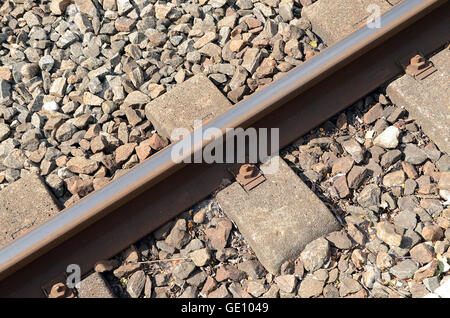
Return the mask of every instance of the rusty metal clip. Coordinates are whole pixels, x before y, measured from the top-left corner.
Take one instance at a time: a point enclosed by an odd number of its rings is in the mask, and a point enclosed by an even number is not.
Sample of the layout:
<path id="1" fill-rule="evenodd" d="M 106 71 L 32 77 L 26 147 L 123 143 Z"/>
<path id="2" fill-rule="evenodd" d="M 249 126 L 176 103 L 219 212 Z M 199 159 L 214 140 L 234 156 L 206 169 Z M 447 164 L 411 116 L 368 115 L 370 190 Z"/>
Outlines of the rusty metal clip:
<path id="1" fill-rule="evenodd" d="M 50 291 L 47 296 L 49 297 L 47 298 L 73 298 L 75 297 L 73 291 L 64 284 L 60 282 L 55 284 L 51 287 Z"/>
<path id="2" fill-rule="evenodd" d="M 236 176 L 236 179 L 246 191 L 250 191 L 258 185 L 265 181 L 266 179 L 260 170 L 253 164 L 244 164 L 240 167 L 239 172 Z"/>
<path id="3" fill-rule="evenodd" d="M 406 75 L 407 74 L 413 76 L 414 78 L 418 80 L 422 80 L 424 79 L 433 73 L 437 70 L 431 62 L 423 57 L 421 54 L 417 54 L 410 58 L 409 63 L 405 68 Z"/>
<path id="4" fill-rule="evenodd" d="M 75 296 L 74 292 L 71 288 L 67 287 L 65 283 L 62 283 L 65 281 L 66 277 L 65 275 L 58 275 L 60 276 L 56 278 L 47 283 L 43 286 L 41 286 L 41 289 L 46 297 L 51 298 L 74 298 Z"/>

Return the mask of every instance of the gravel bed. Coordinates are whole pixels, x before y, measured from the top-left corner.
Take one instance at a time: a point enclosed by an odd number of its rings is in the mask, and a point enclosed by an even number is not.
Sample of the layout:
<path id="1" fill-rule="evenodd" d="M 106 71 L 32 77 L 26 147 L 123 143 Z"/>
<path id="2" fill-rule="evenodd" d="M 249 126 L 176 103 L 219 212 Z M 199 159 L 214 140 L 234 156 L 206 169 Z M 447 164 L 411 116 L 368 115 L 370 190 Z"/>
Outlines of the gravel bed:
<path id="1" fill-rule="evenodd" d="M 168 140 L 158 135 L 144 114 L 145 104 L 201 71 L 234 103 L 285 73 L 324 47 L 312 32 L 310 22 L 300 17 L 302 5 L 311 1 L 292 2 L 239 0 L 177 1 L 168 2 L 149 0 L 89 0 L 13 1 L 7 0 L 0 7 L 0 190 L 30 171 L 41 175 L 61 203 L 68 206 L 122 174 L 168 144 Z"/>

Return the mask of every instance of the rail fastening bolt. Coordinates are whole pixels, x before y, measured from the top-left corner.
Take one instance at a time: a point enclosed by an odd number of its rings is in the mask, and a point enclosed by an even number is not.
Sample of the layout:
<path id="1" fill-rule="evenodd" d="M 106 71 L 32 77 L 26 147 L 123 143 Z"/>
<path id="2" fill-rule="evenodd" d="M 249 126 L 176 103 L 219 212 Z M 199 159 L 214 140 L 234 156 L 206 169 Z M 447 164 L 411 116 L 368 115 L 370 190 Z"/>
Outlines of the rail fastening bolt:
<path id="1" fill-rule="evenodd" d="M 49 298 L 62 298 L 65 296 L 66 292 L 66 286 L 62 283 L 57 283 L 53 285 L 49 294 Z"/>
<path id="2" fill-rule="evenodd" d="M 246 179 L 256 176 L 257 172 L 254 165 L 250 164 L 244 164 L 240 167 L 239 174 L 240 174 Z"/>
<path id="3" fill-rule="evenodd" d="M 411 58 L 410 62 L 411 66 L 412 66 L 418 70 L 419 70 L 425 67 L 426 65 L 425 59 L 420 55 L 418 54 Z"/>

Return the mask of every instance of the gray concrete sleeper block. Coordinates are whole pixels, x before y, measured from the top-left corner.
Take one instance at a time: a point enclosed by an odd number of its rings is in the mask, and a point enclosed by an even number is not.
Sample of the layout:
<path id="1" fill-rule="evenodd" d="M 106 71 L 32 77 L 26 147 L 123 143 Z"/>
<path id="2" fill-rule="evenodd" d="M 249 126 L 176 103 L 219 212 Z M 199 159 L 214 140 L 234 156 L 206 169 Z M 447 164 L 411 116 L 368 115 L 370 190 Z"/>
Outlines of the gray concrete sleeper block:
<path id="1" fill-rule="evenodd" d="M 291 169 L 281 158 L 277 157 L 279 161 L 279 170 L 274 174 L 266 174 L 266 181 L 256 187 L 247 194 L 239 184 L 235 182 L 217 194 L 216 199 L 226 215 L 234 221 L 261 263 L 268 271 L 274 274 L 278 273 L 282 264 L 287 260 L 297 258 L 306 245 L 313 240 L 329 233 L 340 229 L 340 225 L 325 205 Z"/>
<path id="2" fill-rule="evenodd" d="M 29 174 L 9 185 L 0 192 L 0 249 L 22 234 L 26 233 L 32 227 L 42 224 L 58 213 L 60 209 L 54 197 L 45 185 L 41 177 L 33 173 Z"/>
<path id="3" fill-rule="evenodd" d="M 217 116 L 225 112 L 231 108 L 232 104 L 206 76 L 200 73 L 196 75 L 184 82 L 179 84 L 169 91 L 147 104 L 145 108 L 146 116 L 151 122 L 159 134 L 169 139 L 172 131 L 176 128 L 186 128 L 193 131 L 194 120 L 200 120 L 204 121 Z"/>
<path id="4" fill-rule="evenodd" d="M 405 75 L 394 81 L 387 87 L 387 93 L 393 103 L 400 107 L 404 107 L 408 110 L 410 117 L 416 119 L 416 123 L 420 125 L 425 134 L 431 138 L 441 151 L 450 153 L 450 98 L 449 93 L 450 71 L 450 49 L 445 49 L 430 59 L 438 70 L 423 80 L 417 80 L 409 75 Z"/>
<path id="5" fill-rule="evenodd" d="M 390 10 L 397 1 L 377 0 L 320 0 L 302 9 L 302 15 L 311 21 L 313 31 L 328 45 L 330 45 L 341 40 L 358 29 L 367 22 L 368 17 L 373 13 L 366 10 L 372 4 L 378 5 L 382 14 Z"/>
<path id="6" fill-rule="evenodd" d="M 78 288 L 78 298 L 115 298 L 114 294 L 113 294 L 105 281 L 101 275 L 101 274 L 94 272 L 89 275 L 80 281 L 80 288 Z"/>

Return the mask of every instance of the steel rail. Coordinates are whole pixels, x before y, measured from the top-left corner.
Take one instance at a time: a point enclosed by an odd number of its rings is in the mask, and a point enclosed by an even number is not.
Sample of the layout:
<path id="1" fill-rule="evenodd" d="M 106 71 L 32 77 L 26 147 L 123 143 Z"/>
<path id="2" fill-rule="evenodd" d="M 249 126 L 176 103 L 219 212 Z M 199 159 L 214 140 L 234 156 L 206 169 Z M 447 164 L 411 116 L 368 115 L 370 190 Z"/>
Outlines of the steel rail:
<path id="1" fill-rule="evenodd" d="M 170 153 L 174 145 L 170 145 L 121 177 L 89 195 L 43 224 L 17 239 L 0 251 L 0 297 L 43 297 L 42 288 L 63 275 L 68 264 L 80 264 L 83 273 L 89 271 L 97 260 L 111 257 L 121 250 L 166 222 L 208 195 L 218 187 L 224 178 L 229 178 L 229 164 L 175 164 Z M 292 70 L 281 78 L 253 94 L 226 113 L 206 123 L 204 129 L 216 127 L 224 134 L 226 128 L 245 127 L 280 127 L 280 147 L 285 146 L 303 134 L 402 72 L 397 62 L 415 50 L 427 55 L 449 41 L 449 3 L 445 0 L 405 0 L 381 17 L 381 28 L 373 29 L 365 26 L 308 61 Z M 209 139 L 193 145 L 189 155 L 209 144 Z M 189 138 L 194 139 L 192 133 Z"/>

